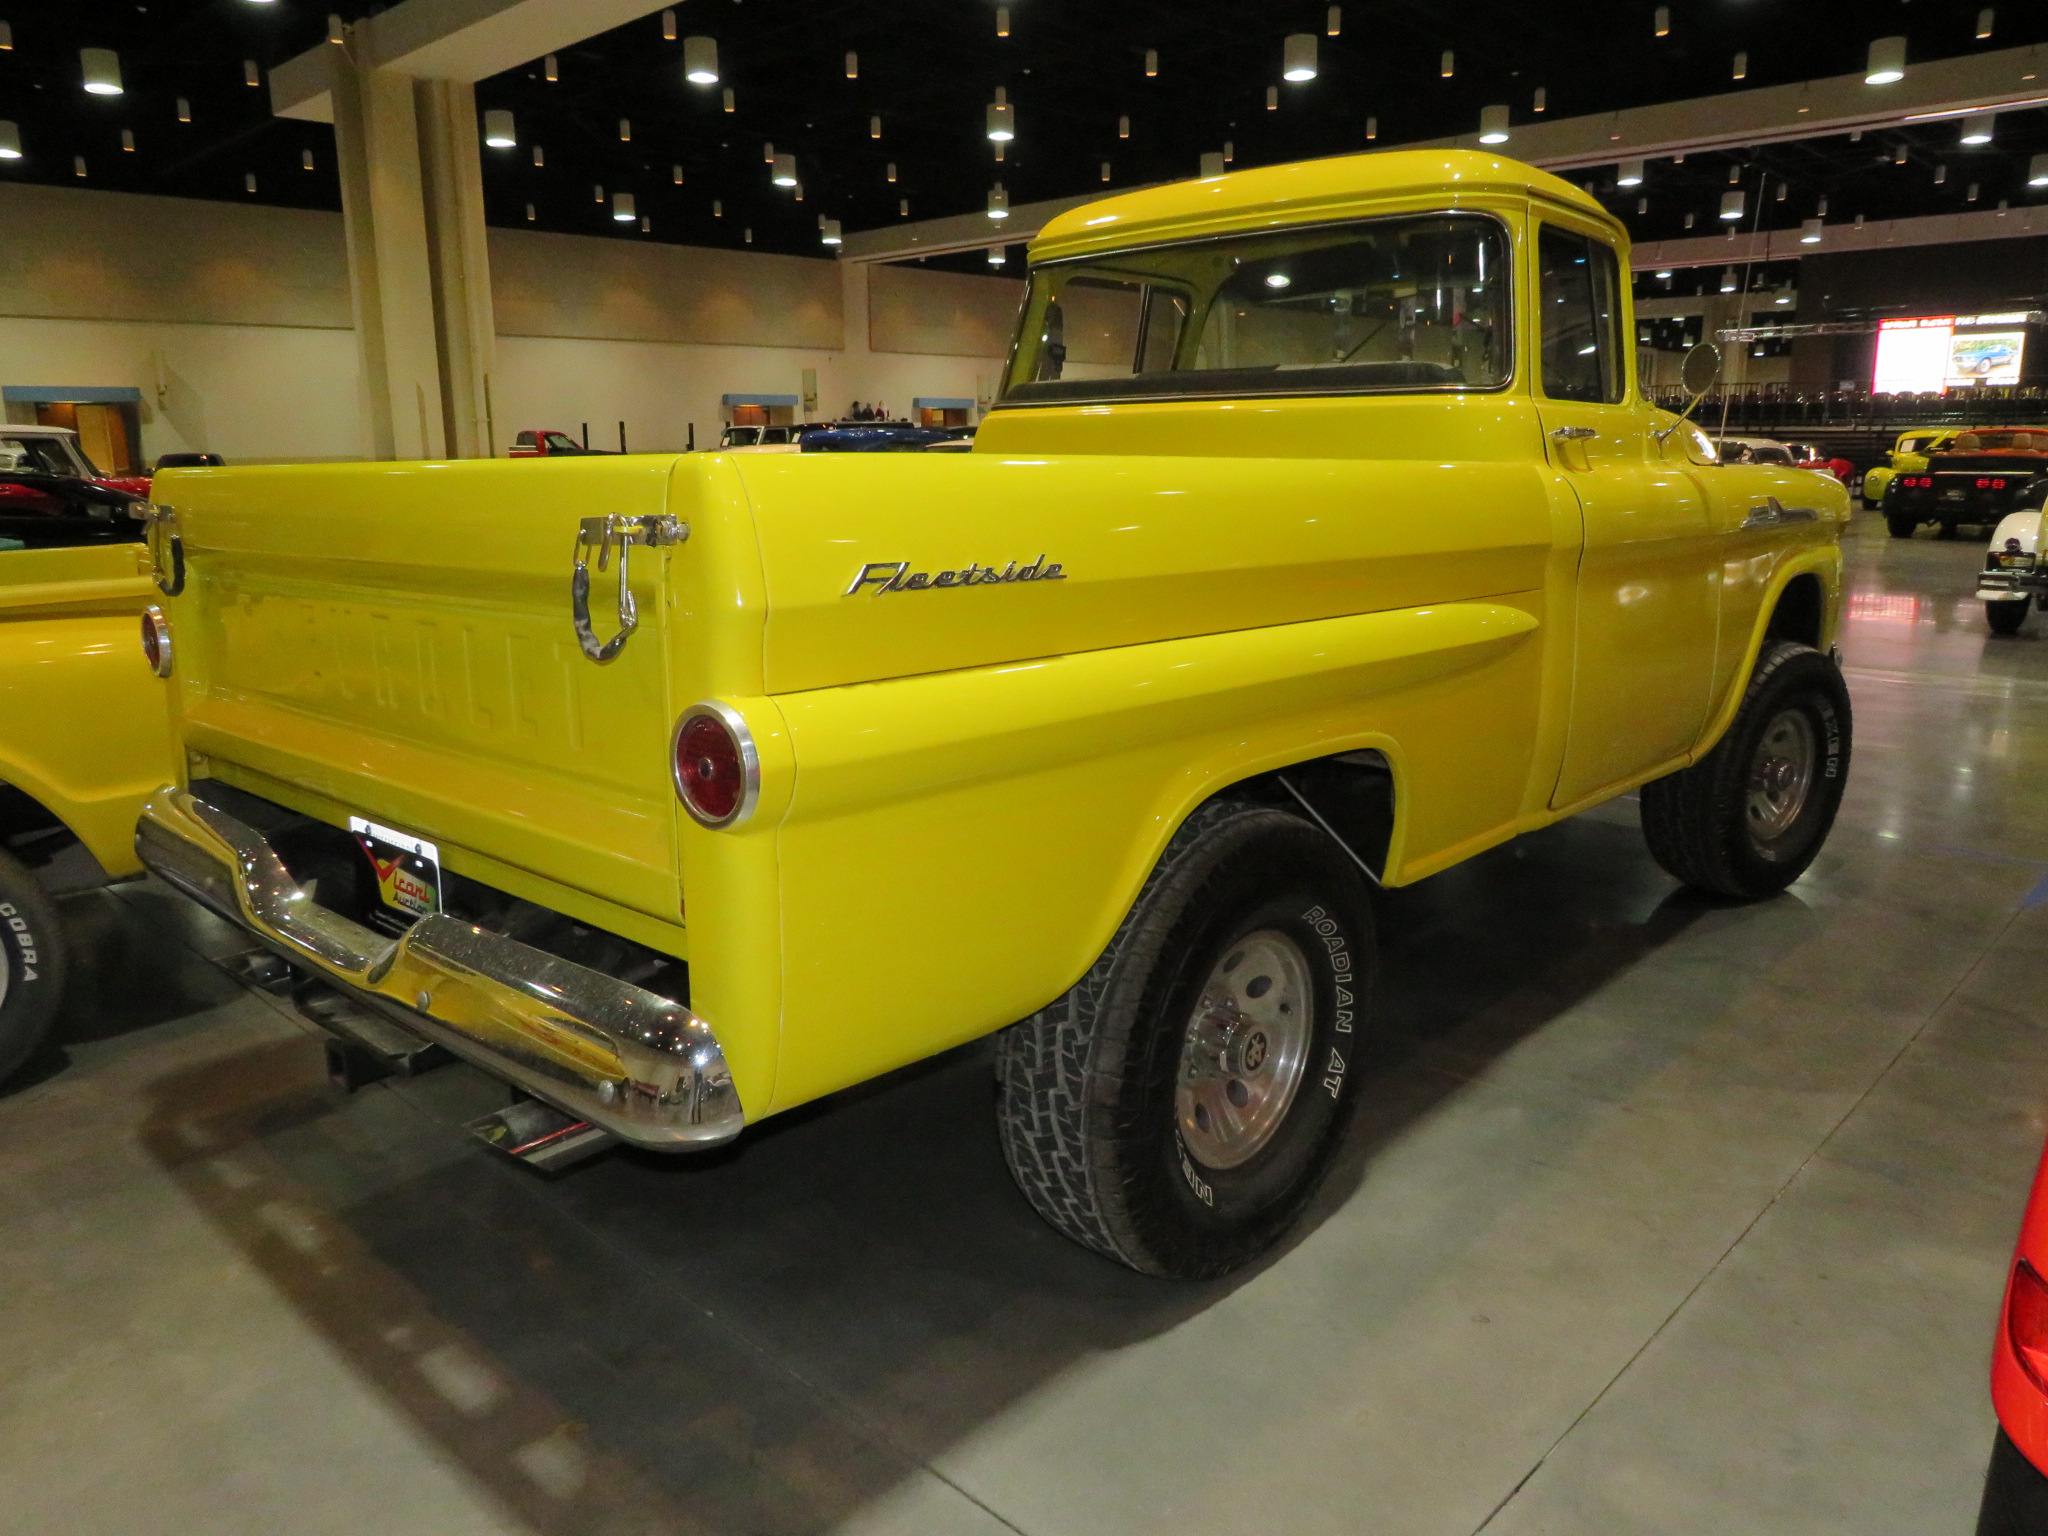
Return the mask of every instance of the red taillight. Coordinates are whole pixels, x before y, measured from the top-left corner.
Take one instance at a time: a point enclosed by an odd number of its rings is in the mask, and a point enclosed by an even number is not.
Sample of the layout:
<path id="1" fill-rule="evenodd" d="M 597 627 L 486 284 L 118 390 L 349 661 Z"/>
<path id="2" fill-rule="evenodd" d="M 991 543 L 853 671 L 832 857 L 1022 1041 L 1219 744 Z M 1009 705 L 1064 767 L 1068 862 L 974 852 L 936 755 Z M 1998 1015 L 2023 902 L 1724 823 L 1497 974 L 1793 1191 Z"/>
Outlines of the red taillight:
<path id="1" fill-rule="evenodd" d="M 160 607 L 151 604 L 141 615 L 141 641 L 145 656 L 154 674 L 159 677 L 168 677 L 171 671 L 173 651 L 170 631 L 166 616 Z"/>
<path id="2" fill-rule="evenodd" d="M 2017 1261 L 2012 1277 L 2006 1312 L 2007 1337 L 2014 1356 L 2036 1388 L 2048 1396 L 2048 1285 L 2026 1259 Z"/>
<path id="3" fill-rule="evenodd" d="M 739 714 L 721 705 L 705 704 L 693 707 L 680 722 L 675 735 L 673 753 L 674 783 L 687 812 L 699 823 L 712 827 L 730 826 L 750 812 L 758 790 L 758 762 L 750 733 Z"/>
<path id="4" fill-rule="evenodd" d="M 2001 478 L 1994 478 L 1991 482 L 1991 488 L 1996 489 L 2002 489 L 2006 488 L 2007 483 L 2005 479 Z"/>

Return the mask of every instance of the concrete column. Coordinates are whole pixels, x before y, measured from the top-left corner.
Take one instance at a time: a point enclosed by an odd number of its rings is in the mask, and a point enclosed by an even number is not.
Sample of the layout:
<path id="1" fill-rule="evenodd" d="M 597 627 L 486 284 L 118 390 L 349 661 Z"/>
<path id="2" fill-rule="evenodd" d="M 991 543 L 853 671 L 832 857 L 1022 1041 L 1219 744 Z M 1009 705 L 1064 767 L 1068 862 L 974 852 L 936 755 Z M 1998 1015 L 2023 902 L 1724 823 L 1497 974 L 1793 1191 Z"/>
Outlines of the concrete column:
<path id="1" fill-rule="evenodd" d="M 457 80 L 418 80 L 414 87 L 446 455 L 453 457 L 487 457 L 497 452 L 489 392 L 494 363 L 495 333 L 474 86 Z"/>
<path id="2" fill-rule="evenodd" d="M 495 338 L 473 87 L 465 82 L 425 79 L 362 64 L 351 47 L 335 49 L 332 98 L 353 300 L 373 459 L 489 456 L 494 449 L 489 397 Z"/>
<path id="3" fill-rule="evenodd" d="M 332 78 L 337 154 L 371 457 L 378 459 L 443 457 L 446 439 L 413 79 L 360 64 L 347 47 L 336 49 Z"/>

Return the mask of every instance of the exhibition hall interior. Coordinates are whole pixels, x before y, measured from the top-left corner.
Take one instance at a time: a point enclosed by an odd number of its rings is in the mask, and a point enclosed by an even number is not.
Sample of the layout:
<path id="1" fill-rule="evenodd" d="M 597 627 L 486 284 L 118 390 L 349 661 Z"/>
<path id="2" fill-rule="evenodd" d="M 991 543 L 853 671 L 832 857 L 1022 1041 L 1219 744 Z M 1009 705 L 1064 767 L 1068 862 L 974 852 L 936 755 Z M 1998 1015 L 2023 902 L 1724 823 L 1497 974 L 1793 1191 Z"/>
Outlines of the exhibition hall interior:
<path id="1" fill-rule="evenodd" d="M 2048 7 L 2009 0 L 1465 0 L 1129 0 L 0 0 L 0 1536 L 2048 1536 L 2048 794 Z"/>

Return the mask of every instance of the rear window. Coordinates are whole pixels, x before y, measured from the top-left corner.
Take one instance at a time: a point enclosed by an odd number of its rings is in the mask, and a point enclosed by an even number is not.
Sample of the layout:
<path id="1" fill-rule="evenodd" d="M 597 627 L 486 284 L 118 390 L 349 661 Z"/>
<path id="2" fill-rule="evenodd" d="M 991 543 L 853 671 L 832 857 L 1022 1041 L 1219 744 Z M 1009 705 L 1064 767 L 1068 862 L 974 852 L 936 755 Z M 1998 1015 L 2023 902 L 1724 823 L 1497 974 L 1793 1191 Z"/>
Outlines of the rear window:
<path id="1" fill-rule="evenodd" d="M 1033 270 L 1003 403 L 1017 405 L 1208 395 L 1306 394 L 1496 389 L 1513 373 L 1508 244 L 1501 224 L 1479 215 L 1432 215 L 1202 240 L 1041 265 Z"/>

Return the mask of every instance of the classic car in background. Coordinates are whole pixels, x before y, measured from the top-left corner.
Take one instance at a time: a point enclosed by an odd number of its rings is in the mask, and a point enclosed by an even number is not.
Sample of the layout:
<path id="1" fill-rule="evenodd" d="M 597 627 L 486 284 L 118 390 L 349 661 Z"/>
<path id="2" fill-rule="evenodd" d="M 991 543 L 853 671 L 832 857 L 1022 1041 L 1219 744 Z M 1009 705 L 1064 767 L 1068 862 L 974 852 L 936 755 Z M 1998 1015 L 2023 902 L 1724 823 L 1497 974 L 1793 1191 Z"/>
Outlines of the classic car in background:
<path id="1" fill-rule="evenodd" d="M 506 456 L 512 458 L 539 457 L 572 457 L 609 455 L 610 451 L 590 448 L 565 432 L 553 429 L 531 429 L 518 432 Z"/>
<path id="2" fill-rule="evenodd" d="M 1919 428 L 1900 433 L 1892 449 L 1885 453 L 1885 463 L 1874 466 L 1864 472 L 1860 495 L 1865 508 L 1875 510 L 1881 507 L 1886 487 L 1896 474 L 1919 471 L 1926 468 L 1926 456 L 1946 445 L 1961 429 Z"/>
<path id="3" fill-rule="evenodd" d="M 53 425 L 0 424 L 0 471 L 19 471 L 64 481 L 80 481 L 131 496 L 147 497 L 151 482 L 148 476 L 111 476 L 103 474 L 84 453 L 74 430 Z M 43 511 L 55 514 L 70 504 L 31 479 L 12 479 L 0 484 L 0 519 L 12 513 Z"/>
<path id="4" fill-rule="evenodd" d="M 1891 537 L 1909 539 L 1922 524 L 1937 523 L 1942 537 L 1951 537 L 1962 524 L 1992 525 L 2010 513 L 2039 509 L 2048 497 L 2048 427 L 1974 428 L 1959 432 L 1942 450 L 1928 455 L 1923 469 L 1895 475 L 1885 492 L 1884 509 Z"/>
<path id="5" fill-rule="evenodd" d="M 0 473 L 0 488 L 34 491 L 38 512 L 0 512 L 0 1080 L 30 1058 L 55 1021 L 69 968 L 68 940 L 54 898 L 142 872 L 133 844 L 133 827 L 147 793 L 174 767 L 163 685 L 135 644 L 136 621 L 156 594 L 134 496 L 79 478 L 13 470 Z"/>
<path id="6" fill-rule="evenodd" d="M 1823 456 L 1813 444 L 1788 443 L 1766 438 L 1728 436 L 1717 439 L 1716 445 L 1721 464 L 1745 463 L 1787 465 L 1826 474 L 1845 483 L 1854 469 L 1849 460 Z"/>
<path id="7" fill-rule="evenodd" d="M 2021 629 L 2034 605 L 2048 607 L 2048 569 L 2041 562 L 2043 524 L 2048 515 L 2040 505 L 2005 516 L 1993 531 L 1976 595 L 1984 604 L 1988 626 L 1995 635 L 2013 635 Z"/>

